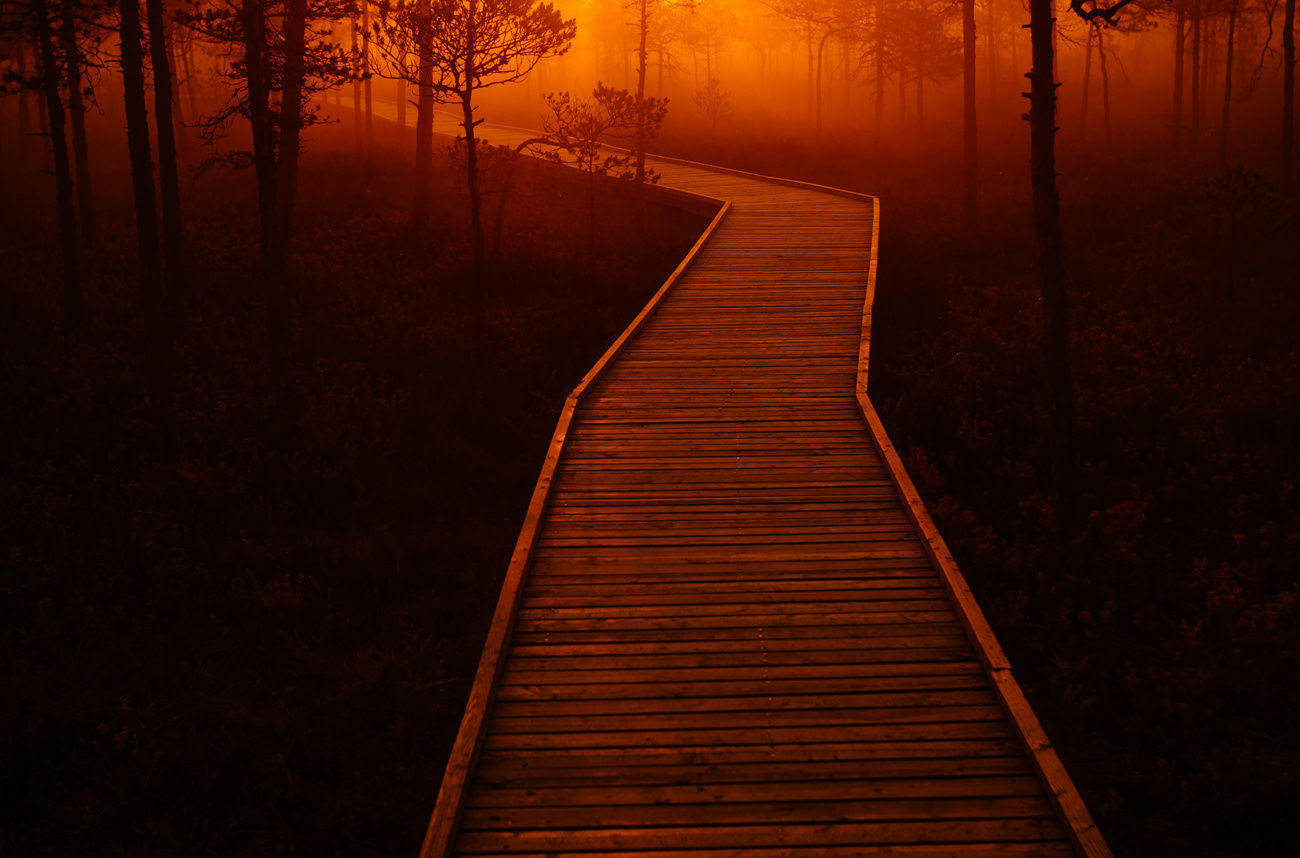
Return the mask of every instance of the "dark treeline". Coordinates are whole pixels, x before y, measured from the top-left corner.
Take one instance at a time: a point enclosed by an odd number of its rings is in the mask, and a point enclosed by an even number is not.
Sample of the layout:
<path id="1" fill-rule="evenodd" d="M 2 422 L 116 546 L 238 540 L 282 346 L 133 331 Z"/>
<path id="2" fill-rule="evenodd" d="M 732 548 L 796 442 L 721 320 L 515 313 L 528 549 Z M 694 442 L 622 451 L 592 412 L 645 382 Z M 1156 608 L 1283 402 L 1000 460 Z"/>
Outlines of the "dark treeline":
<path id="1" fill-rule="evenodd" d="M 1006 118 L 998 103 L 1031 64 L 1031 83 L 1049 84 L 1076 74 L 1064 58 L 1082 49 L 1077 124 L 1069 122 L 1073 110 L 1029 98 L 1035 164 L 1047 165 L 1046 123 L 1052 119 L 1083 139 L 1098 87 L 1105 141 L 1113 137 L 1112 76 L 1138 77 L 1151 92 L 1158 64 L 1145 44 L 1167 42 L 1171 108 L 1144 106 L 1150 123 L 1167 125 L 1170 151 L 1197 153 L 1214 127 L 1213 152 L 1225 168 L 1231 159 L 1234 107 L 1280 79 L 1276 175 L 1283 187 L 1290 184 L 1294 143 L 1294 3 L 1255 4 L 1241 0 L 1122 0 L 1109 4 L 1079 0 L 1066 9 L 1044 8 L 1042 22 L 1001 1 L 932 4 L 876 0 L 674 3 L 598 4 L 582 9 L 583 32 L 552 5 L 524 0 L 484 3 L 328 0 L 146 2 L 143 7 L 86 0 L 5 2 L 6 87 L 17 102 L 16 149 L 30 151 L 34 136 L 48 139 L 59 212 L 66 324 L 75 330 L 82 313 L 81 258 L 95 231 L 93 181 L 85 129 L 88 104 L 122 103 L 137 194 L 143 314 L 153 363 L 165 366 L 168 332 L 183 313 L 186 284 L 177 146 L 194 132 L 210 145 L 194 164 L 222 161 L 250 165 L 256 178 L 268 336 L 273 353 L 284 353 L 289 335 L 289 250 L 303 129 L 318 121 L 319 98 L 351 82 L 354 108 L 366 117 L 356 133 L 371 164 L 375 81 L 383 83 L 381 98 L 396 101 L 403 126 L 409 91 L 415 91 L 417 176 L 427 175 L 434 104 L 455 104 L 464 140 L 474 268 L 481 281 L 488 247 L 476 130 L 481 99 L 495 88 L 542 76 L 584 90 L 622 73 L 640 108 L 629 142 L 644 153 L 648 119 L 667 92 L 689 91 L 697 112 L 714 128 L 753 92 L 804 90 L 804 111 L 791 104 L 786 122 L 804 113 L 815 144 L 833 117 L 837 129 L 861 128 L 866 158 L 890 132 L 924 134 L 928 85 L 942 96 L 957 79 L 966 226 L 978 218 L 980 116 L 996 133 Z M 426 182 L 416 180 L 412 222 L 418 230 L 429 207 Z M 248 149 L 222 145 L 236 119 L 247 124 Z M 155 367 L 151 393 L 165 419 L 165 373 Z M 1116 40 L 1142 38 L 1141 56 L 1125 57 Z M 1040 188 L 1041 231 L 1050 245 L 1050 209 Z M 1024 28 L 1050 39 L 1044 50 L 1023 42 Z M 32 101 L 38 106 L 41 130 L 32 128 Z M 897 116 L 886 123 L 889 89 Z M 146 101 L 152 93 L 152 129 Z"/>
<path id="2" fill-rule="evenodd" d="M 479 92 L 524 79 L 541 60 L 563 54 L 574 40 L 575 23 L 538 0 L 373 3 L 348 0 L 213 0 L 209 2 L 128 2 L 9 0 L 3 5 L 6 89 L 19 110 L 11 141 L 33 167 L 39 162 L 35 140 L 45 140 L 52 162 L 61 242 L 65 327 L 75 333 L 85 312 L 80 273 L 95 236 L 94 184 L 85 121 L 91 104 L 123 117 L 134 187 L 141 297 L 151 398 L 164 444 L 171 443 L 167 371 L 170 340 L 183 323 L 188 295 L 178 147 L 202 142 L 203 150 L 189 153 L 190 170 L 249 166 L 255 183 L 268 348 L 275 366 L 288 361 L 292 275 L 289 264 L 300 157 L 308 140 L 303 131 L 321 121 L 322 95 L 351 85 L 354 109 L 364 119 L 355 132 L 368 169 L 373 175 L 374 123 L 372 81 L 377 78 L 411 86 L 416 94 L 416 170 L 411 226 L 418 230 L 428 224 L 433 105 L 454 104 L 460 115 L 470 208 L 474 283 L 467 296 L 481 297 L 488 251 L 477 136 Z M 655 108 L 653 99 L 640 99 L 629 134 L 643 145 Z M 32 101 L 39 107 L 39 129 L 32 120 Z M 400 100 L 403 126 L 407 101 Z"/>

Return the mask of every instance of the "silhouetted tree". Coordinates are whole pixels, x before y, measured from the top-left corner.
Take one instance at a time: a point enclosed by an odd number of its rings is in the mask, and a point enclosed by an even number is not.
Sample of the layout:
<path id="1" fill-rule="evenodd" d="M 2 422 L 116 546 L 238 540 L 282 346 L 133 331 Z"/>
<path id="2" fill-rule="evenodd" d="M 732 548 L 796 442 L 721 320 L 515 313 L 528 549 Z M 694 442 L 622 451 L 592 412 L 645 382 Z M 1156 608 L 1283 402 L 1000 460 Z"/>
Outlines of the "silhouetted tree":
<path id="1" fill-rule="evenodd" d="M 433 107 L 443 92 L 434 88 L 435 76 L 441 81 L 441 70 L 435 68 L 432 53 L 432 15 L 431 0 L 397 1 L 381 0 L 375 25 L 376 44 L 379 55 L 377 73 L 416 86 L 415 168 L 412 215 L 412 229 L 419 232 L 427 227 L 430 213 L 433 147 L 432 142 Z"/>
<path id="2" fill-rule="evenodd" d="M 886 0 L 874 0 L 872 11 L 873 17 L 873 47 L 872 51 L 875 69 L 875 141 L 878 148 L 882 137 L 884 107 L 884 89 L 886 81 L 886 70 L 887 66 L 884 12 Z"/>
<path id="3" fill-rule="evenodd" d="M 665 74 L 669 71 L 675 73 L 679 70 L 673 54 L 673 47 L 682 42 L 689 27 L 689 19 L 695 6 L 694 0 L 678 0 L 674 2 L 652 1 L 648 9 L 650 17 L 647 29 L 647 53 L 653 53 L 656 58 L 656 96 L 662 96 L 665 84 Z"/>
<path id="4" fill-rule="evenodd" d="M 632 5 L 636 15 L 636 24 L 638 37 L 636 106 L 639 115 L 645 103 L 649 32 L 651 23 L 651 8 L 656 0 L 632 0 Z M 633 145 L 635 156 L 635 180 L 639 183 L 645 182 L 645 161 L 647 141 L 646 120 L 642 117 L 637 120 L 635 137 Z M 548 104 L 554 110 L 554 105 Z"/>
<path id="5" fill-rule="evenodd" d="M 17 82 L 18 100 L 18 116 L 19 146 L 20 153 L 26 154 L 31 133 L 31 125 L 29 96 L 27 58 L 27 44 L 25 39 L 16 37 L 13 41 L 13 51 L 15 58 L 15 68 L 12 73 L 12 78 Z"/>
<path id="6" fill-rule="evenodd" d="M 146 102 L 142 37 L 138 0 L 119 0 L 119 30 L 128 146 L 131 168 L 146 345 L 146 369 L 155 421 L 163 433 L 165 442 L 170 444 L 172 415 L 170 382 L 171 338 L 163 319 L 162 305 L 163 291 L 153 167 L 151 156 Z"/>
<path id="7" fill-rule="evenodd" d="M 808 111 L 814 114 L 815 133 L 820 140 L 822 99 L 820 75 L 825 44 L 842 23 L 842 18 L 832 4 L 819 0 L 762 0 L 776 13 L 794 23 L 798 28 L 799 34 L 806 46 L 808 69 Z"/>
<path id="8" fill-rule="evenodd" d="M 597 223 L 595 201 L 597 176 L 614 176 L 642 183 L 658 179 L 653 172 L 645 169 L 643 153 L 634 148 L 617 151 L 601 147 L 603 143 L 614 142 L 635 144 L 657 134 L 667 111 L 667 99 L 647 98 L 602 84 L 597 85 L 590 100 L 576 99 L 566 92 L 546 94 L 543 98 L 550 112 L 542 118 L 543 138 L 537 142 L 558 152 L 587 176 L 589 217 L 590 258 L 593 263 L 596 258 Z"/>
<path id="9" fill-rule="evenodd" d="M 167 47 L 170 40 L 162 0 L 145 0 L 148 21 L 155 108 L 155 130 L 158 143 L 159 169 L 163 224 L 163 249 L 166 266 L 166 289 L 174 308 L 178 307 L 187 291 L 183 244 L 184 245 L 173 107 L 174 99 L 172 66 Z"/>
<path id="10" fill-rule="evenodd" d="M 544 94 L 543 99 L 549 111 L 541 116 L 542 134 L 516 144 L 502 188 L 497 211 L 494 249 L 499 249 L 505 210 L 518 160 L 525 153 L 548 160 L 573 166 L 588 176 L 591 258 L 594 265 L 596 231 L 594 182 L 598 175 L 654 184 L 659 177 L 653 170 L 645 169 L 639 181 L 636 172 L 637 152 L 632 146 L 641 131 L 651 138 L 657 135 L 667 112 L 667 99 L 653 97 L 640 99 L 630 92 L 598 83 L 590 99 L 578 99 L 565 92 Z M 622 148 L 610 149 L 615 144 Z"/>
<path id="11" fill-rule="evenodd" d="M 485 255 L 485 238 L 482 217 L 482 199 L 479 180 L 476 127 L 481 120 L 475 118 L 475 95 L 479 90 L 523 79 L 542 59 L 565 54 L 577 32 L 574 19 L 565 19 L 553 5 L 537 0 L 434 0 L 430 4 L 428 51 L 432 68 L 440 73 L 431 81 L 434 89 L 460 102 L 471 224 L 474 282 L 481 286 Z"/>
<path id="12" fill-rule="evenodd" d="M 362 107 L 362 84 L 363 72 L 360 62 L 361 51 L 360 44 L 360 26 L 354 14 L 350 21 L 350 55 L 352 62 L 352 90 L 354 138 L 356 154 L 359 159 L 364 157 L 364 129 Z"/>
<path id="13" fill-rule="evenodd" d="M 310 105 L 309 97 L 354 78 L 357 57 L 343 52 L 329 37 L 331 24 L 355 18 L 357 8 L 346 0 L 219 0 L 190 21 L 208 39 L 236 52 L 237 60 L 227 73 L 237 86 L 223 107 L 203 118 L 203 131 L 211 141 L 221 136 L 236 116 L 246 117 L 252 132 L 252 151 L 228 152 L 216 159 L 254 168 L 257 188 L 260 245 L 272 360 L 277 375 L 283 374 L 289 339 L 288 252 L 295 201 L 302 128 L 317 121 L 317 109 Z"/>
<path id="14" fill-rule="evenodd" d="M 709 120 L 712 133 L 716 138 L 719 120 L 727 117 L 731 114 L 730 93 L 722 89 L 720 81 L 715 77 L 711 77 L 704 88 L 696 92 L 692 98 L 698 110 Z"/>
<path id="15" fill-rule="evenodd" d="M 361 37 L 360 76 L 363 83 L 364 99 L 365 159 L 366 174 L 368 178 L 373 175 L 374 159 L 373 97 L 372 86 L 371 53 L 371 37 L 369 12 L 370 4 L 369 0 L 358 0 L 361 7 Z"/>
<path id="16" fill-rule="evenodd" d="M 1089 22 L 1089 29 L 1093 31 L 1094 38 L 1096 45 L 1101 75 L 1104 140 L 1107 145 L 1112 143 L 1113 131 L 1110 94 L 1110 87 L 1108 49 L 1105 38 L 1106 27 L 1094 22 Z"/>
<path id="17" fill-rule="evenodd" d="M 1051 426 L 1050 444 L 1053 458 L 1053 474 L 1058 504 L 1072 508 L 1077 491 L 1076 415 L 1069 352 L 1068 300 L 1055 161 L 1056 110 L 1056 84 L 1054 76 L 1053 12 L 1051 0 L 1030 0 L 1030 19 L 1032 66 L 1030 74 L 1029 111 L 1031 150 L 1031 179 L 1039 258 L 1044 331 L 1043 344 Z"/>
<path id="18" fill-rule="evenodd" d="M 15 90 L 19 95 L 21 112 L 26 91 L 36 92 L 43 110 L 45 135 L 49 138 L 55 178 L 55 198 L 62 262 L 63 303 L 65 326 L 71 330 L 79 329 L 83 318 L 80 250 L 78 241 L 74 183 L 67 139 L 67 115 L 60 87 L 66 82 L 67 57 L 60 55 L 55 33 L 63 27 L 63 15 L 52 8 L 48 0 L 31 0 L 5 8 L 4 32 L 15 41 L 17 58 L 16 67 L 5 74 L 6 90 Z M 29 69 L 26 63 L 27 43 L 35 45 L 37 62 L 35 70 Z M 27 118 L 19 114 L 24 140 L 30 132 L 25 126 Z"/>
<path id="19" fill-rule="evenodd" d="M 75 0 L 61 0 L 60 34 L 65 68 L 73 157 L 76 173 L 75 182 L 79 222 L 83 239 L 88 242 L 94 241 L 96 224 L 85 120 L 86 110 L 85 100 L 87 83 L 85 75 L 86 58 L 82 43 L 90 37 L 78 27 L 80 10 Z M 88 10 L 93 15 L 100 10 Z"/>
<path id="20" fill-rule="evenodd" d="M 1295 118 L 1295 72 L 1296 62 L 1294 33 L 1295 27 L 1295 0 L 1285 0 L 1284 22 L 1282 35 L 1283 47 L 1283 71 L 1281 151 L 1281 182 L 1284 190 L 1290 190 L 1292 179 L 1294 148 Z"/>
<path id="21" fill-rule="evenodd" d="M 978 155 L 976 101 L 976 53 L 975 0 L 962 0 L 963 60 L 963 139 L 964 169 L 964 208 L 965 222 L 968 229 L 975 226 L 978 208 Z"/>
<path id="22" fill-rule="evenodd" d="M 1155 26 L 1156 22 L 1152 6 L 1140 3 L 1127 6 L 1124 14 L 1108 17 L 1096 17 L 1085 21 L 1091 43 L 1095 44 L 1098 57 L 1101 79 L 1104 139 L 1107 144 L 1111 143 L 1113 134 L 1110 79 L 1110 61 L 1114 56 L 1114 49 L 1109 44 L 1109 34 L 1116 32 L 1132 34 L 1142 32 Z M 1167 4 L 1167 0 L 1157 0 L 1162 10 Z M 1081 135 L 1086 131 L 1081 121 Z M 1086 105 L 1086 77 L 1085 79 L 1085 109 Z"/>
<path id="23" fill-rule="evenodd" d="M 1180 0 L 1172 6 L 1175 28 L 1173 44 L 1174 56 L 1171 126 L 1173 139 L 1176 145 L 1182 141 L 1185 70 L 1185 60 L 1187 36 L 1187 0 Z"/>
<path id="24" fill-rule="evenodd" d="M 945 0 L 907 0 L 894 10 L 891 25 L 897 46 L 893 54 L 897 67 L 901 92 L 910 74 L 915 83 L 916 112 L 918 126 L 923 126 L 925 117 L 924 86 L 927 80 L 937 82 L 960 73 L 962 66 L 962 40 L 952 34 L 950 27 L 961 10 Z"/>
<path id="25" fill-rule="evenodd" d="M 1226 50 L 1223 97 L 1218 155 L 1221 166 L 1227 167 L 1231 112 L 1231 106 L 1233 99 L 1233 67 L 1239 6 L 1239 0 L 1230 0 L 1228 8 L 1228 18 L 1226 38 Z"/>
<path id="26" fill-rule="evenodd" d="M 1079 126 L 1079 135 L 1082 140 L 1087 137 L 1087 122 L 1090 103 L 1090 94 L 1093 48 L 1096 41 L 1095 34 L 1096 28 L 1087 24 L 1085 42 L 1085 61 L 1081 89 L 1081 104 Z"/>
<path id="27" fill-rule="evenodd" d="M 1195 0 L 1189 12 L 1191 20 L 1191 137 L 1191 149 L 1194 154 L 1199 148 L 1201 127 L 1202 95 L 1202 79 L 1201 70 L 1203 49 L 1202 40 L 1202 23 L 1201 4 L 1200 0 Z"/>
<path id="28" fill-rule="evenodd" d="M 697 104 L 701 93 L 707 93 L 711 81 L 717 79 L 716 61 L 727 45 L 736 26 L 735 16 L 729 7 L 716 3 L 694 2 L 684 20 L 685 25 L 682 34 L 683 41 L 691 51 L 695 70 L 694 80 Z M 700 73 L 700 62 L 703 58 L 703 77 Z"/>
<path id="29" fill-rule="evenodd" d="M 1030 0 L 1031 67 L 1028 121 L 1030 126 L 1032 195 L 1038 248 L 1043 316 L 1043 350 L 1051 429 L 1050 444 L 1053 476 L 1059 522 L 1066 527 L 1073 527 L 1078 501 L 1077 415 L 1070 361 L 1068 296 L 1055 157 L 1057 102 L 1055 74 L 1055 20 L 1051 0 Z M 1097 0 L 1071 0 L 1071 9 L 1090 25 L 1097 20 L 1113 24 L 1118 13 L 1133 0 L 1121 0 L 1109 6 L 1098 5 Z"/>

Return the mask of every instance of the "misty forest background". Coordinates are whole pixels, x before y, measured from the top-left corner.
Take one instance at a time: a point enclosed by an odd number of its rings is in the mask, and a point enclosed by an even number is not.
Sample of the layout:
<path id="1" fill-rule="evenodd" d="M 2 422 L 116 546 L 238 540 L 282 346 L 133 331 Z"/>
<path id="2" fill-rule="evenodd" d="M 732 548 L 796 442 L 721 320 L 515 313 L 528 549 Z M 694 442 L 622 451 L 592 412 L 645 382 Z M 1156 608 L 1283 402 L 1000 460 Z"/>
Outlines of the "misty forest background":
<path id="1" fill-rule="evenodd" d="M 643 161 L 645 150 L 878 194 L 883 209 L 870 386 L 875 404 L 1071 774 L 1117 855 L 1273 855 L 1287 852 L 1300 811 L 1300 445 L 1296 445 L 1300 231 L 1294 187 L 1294 0 L 770 0 L 596 0 L 550 5 L 524 0 L 0 0 L 0 250 L 0 441 L 0 655 L 0 854 L 415 854 L 433 803 L 514 538 L 563 397 L 658 287 L 708 221 L 671 205 Z M 476 119 L 539 129 L 524 153 L 496 147 Z"/>

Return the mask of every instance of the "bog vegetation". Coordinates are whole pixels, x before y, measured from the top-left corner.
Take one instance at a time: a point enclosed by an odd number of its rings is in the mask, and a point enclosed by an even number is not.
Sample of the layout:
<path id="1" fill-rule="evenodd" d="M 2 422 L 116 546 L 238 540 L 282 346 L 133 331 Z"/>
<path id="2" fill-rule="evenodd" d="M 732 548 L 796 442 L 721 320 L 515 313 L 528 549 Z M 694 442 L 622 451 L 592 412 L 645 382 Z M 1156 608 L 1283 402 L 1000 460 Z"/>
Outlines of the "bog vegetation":
<path id="1" fill-rule="evenodd" d="M 694 240 L 699 221 L 656 205 L 647 150 L 878 193 L 884 210 L 871 386 L 874 399 L 1102 828 L 1120 854 L 1277 854 L 1300 807 L 1300 671 L 1295 340 L 1300 227 L 1294 193 L 1294 0 L 242 0 L 0 0 L 5 258 L 0 535 L 4 542 L 4 778 L 0 852 L 389 853 L 415 849 L 556 403 Z M 483 138 L 485 118 L 539 129 L 526 145 L 508 151 Z"/>

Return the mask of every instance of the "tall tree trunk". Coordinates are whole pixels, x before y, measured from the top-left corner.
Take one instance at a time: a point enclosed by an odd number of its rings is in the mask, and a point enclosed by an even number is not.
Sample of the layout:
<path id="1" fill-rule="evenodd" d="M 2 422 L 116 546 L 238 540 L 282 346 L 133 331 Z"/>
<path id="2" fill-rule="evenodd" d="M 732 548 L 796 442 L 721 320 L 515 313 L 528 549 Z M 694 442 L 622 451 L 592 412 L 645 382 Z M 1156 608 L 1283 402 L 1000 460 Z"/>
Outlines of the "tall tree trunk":
<path id="1" fill-rule="evenodd" d="M 964 114 L 963 131 L 964 155 L 964 214 L 966 227 L 971 230 L 976 224 L 978 205 L 978 162 L 976 96 L 976 53 L 975 0 L 963 0 L 963 86 Z"/>
<path id="2" fill-rule="evenodd" d="M 1179 6 L 1176 13 L 1176 27 L 1174 45 L 1175 54 L 1174 60 L 1173 98 L 1172 121 L 1172 133 L 1175 146 L 1181 142 L 1182 132 L 1182 123 L 1184 80 L 1184 58 L 1186 42 L 1186 12 L 1184 7 Z"/>
<path id="3" fill-rule="evenodd" d="M 1202 99 L 1202 77 L 1201 73 L 1202 53 L 1202 24 L 1199 9 L 1193 14 L 1191 26 L 1192 34 L 1191 79 L 1191 147 L 1193 155 L 1198 151 L 1200 139 L 1200 127 Z"/>
<path id="4" fill-rule="evenodd" d="M 279 121 L 280 135 L 276 168 L 276 186 L 280 216 L 281 239 L 279 249 L 284 258 L 281 264 L 287 276 L 289 251 L 298 182 L 305 67 L 306 0 L 287 0 L 283 25 L 283 75 Z"/>
<path id="5" fill-rule="evenodd" d="M 357 19 L 352 18 L 350 22 L 351 26 L 351 50 L 353 57 L 353 69 L 352 91 L 355 151 L 358 158 L 363 157 L 363 120 L 361 94 L 362 85 L 361 80 L 362 70 Z"/>
<path id="6" fill-rule="evenodd" d="M 1090 89 L 1092 57 L 1096 29 L 1091 22 L 1086 22 L 1087 32 L 1084 73 L 1083 77 L 1079 135 L 1081 140 L 1086 140 Z"/>
<path id="7" fill-rule="evenodd" d="M 185 79 L 185 89 L 191 117 L 197 119 L 199 112 L 197 107 L 196 86 L 195 78 L 196 74 L 193 59 L 193 46 L 194 40 L 192 34 L 187 30 L 183 30 L 183 36 L 180 41 L 180 54 L 184 69 Z"/>
<path id="8" fill-rule="evenodd" d="M 1213 100 L 1212 82 L 1211 78 L 1214 70 L 1214 43 L 1216 27 L 1216 21 L 1213 16 L 1213 12 L 1208 12 L 1202 22 L 1202 52 L 1201 75 L 1201 91 L 1205 104 L 1203 104 L 1203 117 L 1208 128 L 1210 122 L 1209 111 L 1209 103 Z"/>
<path id="9" fill-rule="evenodd" d="M 76 10 L 73 0 L 62 0 L 61 40 L 65 59 L 73 156 L 76 172 L 75 183 L 79 221 L 83 240 L 88 243 L 94 241 L 96 226 L 85 120 L 85 107 L 83 93 L 83 78 L 84 58 L 81 51 L 76 30 Z"/>
<path id="10" fill-rule="evenodd" d="M 875 139 L 876 147 L 880 146 L 883 128 L 885 76 L 884 29 L 884 0 L 876 0 L 874 12 L 874 31 L 875 45 L 874 49 L 875 69 Z"/>
<path id="11" fill-rule="evenodd" d="M 1012 38 L 1008 40 L 1010 45 L 1010 55 L 1011 67 L 1015 69 L 1020 67 L 1019 56 L 1019 49 L 1020 39 L 1013 36 Z"/>
<path id="12" fill-rule="evenodd" d="M 45 98 L 36 98 L 38 118 L 38 136 L 45 138 L 50 137 L 50 130 L 48 104 Z M 48 169 L 49 160 L 51 153 L 42 146 L 41 152 L 44 169 Z"/>
<path id="13" fill-rule="evenodd" d="M 1208 121 L 1208 106 L 1213 97 L 1212 90 L 1212 77 L 1216 58 L 1215 53 L 1215 39 L 1217 27 L 1215 22 L 1207 20 L 1205 24 L 1206 31 L 1203 36 L 1203 45 L 1204 55 L 1202 65 L 1202 80 L 1201 91 L 1206 103 L 1204 115 Z"/>
<path id="14" fill-rule="evenodd" d="M 119 0 L 120 21 L 119 25 L 128 147 L 131 167 L 142 290 L 142 305 L 146 337 L 146 368 L 155 419 L 164 434 L 164 443 L 169 445 L 171 438 L 171 397 L 169 373 L 171 345 L 162 310 L 162 276 L 159 252 L 159 235 L 146 103 L 138 0 Z"/>
<path id="15" fill-rule="evenodd" d="M 822 139 L 823 119 L 823 99 L 822 86 L 824 51 L 825 45 L 831 34 L 828 30 L 819 42 L 816 54 L 815 89 L 815 139 L 819 145 Z"/>
<path id="16" fill-rule="evenodd" d="M 482 204 L 479 182 L 475 125 L 473 110 L 473 95 L 478 72 L 476 64 L 478 11 L 476 0 L 469 0 L 466 21 L 466 50 L 463 57 L 464 87 L 462 94 L 462 109 L 466 146 L 467 181 L 470 199 L 473 261 L 473 300 L 475 332 L 481 334 L 485 320 L 483 311 L 484 299 L 485 238 L 482 220 Z"/>
<path id="17" fill-rule="evenodd" d="M 649 0 L 637 0 L 639 39 L 637 53 L 637 123 L 635 131 L 635 180 L 639 188 L 645 181 L 645 163 L 647 140 L 645 101 L 645 91 L 647 64 L 648 12 Z"/>
<path id="18" fill-rule="evenodd" d="M 1221 166 L 1227 166 L 1233 86 L 1233 68 L 1236 26 L 1239 4 L 1238 0 L 1232 0 L 1229 9 L 1228 27 L 1226 37 L 1226 52 L 1223 102 L 1221 118 L 1219 149 L 1218 155 Z"/>
<path id="19" fill-rule="evenodd" d="M 846 39 L 841 41 L 841 57 L 843 65 L 844 79 L 844 104 L 847 114 L 852 102 L 852 80 L 851 57 L 851 46 L 849 41 Z"/>
<path id="20" fill-rule="evenodd" d="M 462 95 L 462 122 L 466 143 L 466 162 L 468 190 L 470 199 L 474 287 L 476 294 L 482 290 L 485 256 L 485 239 L 481 213 L 482 204 L 479 183 L 476 140 L 471 89 L 466 88 Z"/>
<path id="21" fill-rule="evenodd" d="M 589 270 L 593 279 L 596 275 L 596 261 L 598 257 L 597 240 L 597 226 L 595 185 L 596 179 L 595 164 L 588 164 L 586 170 L 588 181 L 589 235 Z"/>
<path id="22" fill-rule="evenodd" d="M 373 174 L 374 154 L 373 111 L 372 85 L 370 60 L 371 44 L 369 8 L 369 0 L 361 0 L 362 16 L 362 54 L 361 58 L 365 107 L 365 147 L 366 169 L 368 178 Z"/>
<path id="23" fill-rule="evenodd" d="M 431 203 L 432 147 L 432 131 L 434 96 L 432 86 L 433 72 L 428 27 L 430 0 L 419 0 L 417 15 L 421 32 L 418 36 L 420 48 L 417 71 L 417 93 L 414 198 L 412 216 L 412 227 L 414 231 L 422 231 L 428 226 Z"/>
<path id="24" fill-rule="evenodd" d="M 997 51 L 996 10 L 994 0 L 985 0 L 986 16 L 986 41 L 985 50 L 987 57 L 987 99 L 992 102 L 997 86 Z"/>
<path id="25" fill-rule="evenodd" d="M 1053 19 L 1052 0 L 1030 0 L 1032 60 L 1030 102 L 1031 178 L 1039 257 L 1044 330 L 1043 347 L 1052 435 L 1050 443 L 1059 512 L 1065 521 L 1072 518 L 1077 494 L 1077 463 L 1075 457 L 1076 418 L 1069 355 L 1068 301 L 1055 162 L 1056 85 L 1054 80 Z"/>
<path id="26" fill-rule="evenodd" d="M 187 133 L 183 130 L 186 125 L 181 99 L 181 90 L 184 84 L 184 74 L 180 59 L 179 40 L 176 32 L 175 21 L 170 25 L 166 27 L 166 51 L 168 58 L 172 81 L 172 105 L 174 113 L 174 130 L 180 151 L 185 151 L 187 147 Z"/>
<path id="27" fill-rule="evenodd" d="M 21 153 L 26 153 L 29 147 L 29 139 L 32 133 L 31 128 L 30 108 L 28 92 L 26 88 L 21 88 L 18 94 L 19 102 L 18 106 L 19 140 L 19 148 Z M 19 40 L 16 46 L 16 59 L 17 71 L 19 78 L 25 80 L 27 76 L 27 47 L 24 41 Z"/>
<path id="28" fill-rule="evenodd" d="M 187 291 L 187 284 L 183 248 L 183 229 L 179 191 L 179 179 L 172 109 L 173 103 L 173 88 L 162 0 L 145 0 L 150 37 L 149 41 L 153 71 L 156 134 L 158 142 L 159 170 L 162 209 L 163 247 L 167 279 L 167 293 L 173 308 L 179 307 Z"/>
<path id="29" fill-rule="evenodd" d="M 630 51 L 627 41 L 627 35 L 625 30 L 620 29 L 620 33 L 622 45 L 618 52 L 622 62 L 624 82 L 624 89 L 628 91 L 631 87 L 631 72 L 629 60 Z"/>
<path id="30" fill-rule="evenodd" d="M 916 83 L 916 102 L 917 124 L 918 130 L 923 130 L 925 125 L 924 104 L 924 76 L 918 64 Z"/>
<path id="31" fill-rule="evenodd" d="M 814 109 L 814 100 L 815 96 L 814 91 L 815 81 L 814 60 L 814 51 L 813 42 L 814 36 L 812 23 L 808 23 L 806 44 L 807 54 L 807 111 L 810 115 Z"/>
<path id="32" fill-rule="evenodd" d="M 49 120 L 51 145 L 56 182 L 56 213 L 59 230 L 62 256 L 63 304 L 66 327 L 70 330 L 77 330 L 83 322 L 82 293 L 73 182 L 67 144 L 65 111 L 59 90 L 60 76 L 55 52 L 50 10 L 46 0 L 34 0 L 40 57 L 40 76 L 43 98 Z"/>
<path id="33" fill-rule="evenodd" d="M 1103 117 L 1105 141 L 1108 146 L 1112 140 L 1112 128 L 1108 70 L 1106 48 L 1104 40 L 1103 27 L 1096 28 L 1097 46 L 1102 82 L 1103 104 Z"/>
<path id="34" fill-rule="evenodd" d="M 1281 151 L 1281 182 L 1284 190 L 1289 191 L 1292 179 L 1294 150 L 1295 114 L 1295 73 L 1296 61 L 1294 32 L 1295 26 L 1295 0 L 1286 0 L 1284 17 L 1283 44 L 1283 91 Z"/>
<path id="35" fill-rule="evenodd" d="M 270 104 L 272 73 L 268 57 L 269 47 L 263 0 L 244 0 L 241 15 L 249 119 L 252 133 L 254 167 L 258 194 L 259 224 L 264 286 L 266 292 L 267 324 L 272 366 L 278 387 L 284 386 L 290 335 L 286 269 L 276 181 L 275 121 Z"/>

